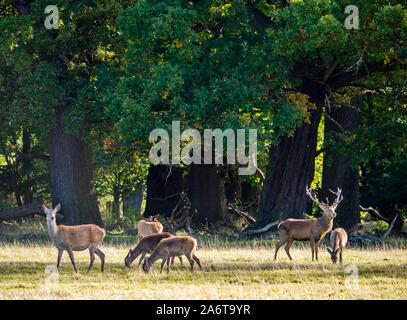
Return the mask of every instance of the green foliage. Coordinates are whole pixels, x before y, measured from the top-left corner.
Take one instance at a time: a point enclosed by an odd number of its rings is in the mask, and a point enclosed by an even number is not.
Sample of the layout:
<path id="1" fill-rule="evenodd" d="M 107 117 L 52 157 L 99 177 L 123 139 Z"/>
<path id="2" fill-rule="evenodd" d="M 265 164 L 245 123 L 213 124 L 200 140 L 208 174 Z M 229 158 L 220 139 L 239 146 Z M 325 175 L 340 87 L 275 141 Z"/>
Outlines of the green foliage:
<path id="1" fill-rule="evenodd" d="M 199 2 L 146 0 L 137 2 L 135 6 L 122 11 L 118 20 L 119 29 L 127 47 L 123 68 L 123 75 L 109 101 L 108 115 L 118 123 L 119 131 L 127 141 L 145 141 L 144 148 L 150 147 L 147 138 L 151 129 L 158 128 L 170 129 L 171 121 L 180 119 L 182 128 L 261 128 L 260 139 L 275 139 L 276 135 L 272 128 L 279 126 L 282 134 L 291 130 L 298 124 L 302 114 L 275 94 L 280 91 L 284 83 L 283 68 L 279 70 L 274 68 L 275 64 L 269 52 L 270 47 L 265 33 L 253 26 L 249 9 L 243 2 L 203 1 Z"/>

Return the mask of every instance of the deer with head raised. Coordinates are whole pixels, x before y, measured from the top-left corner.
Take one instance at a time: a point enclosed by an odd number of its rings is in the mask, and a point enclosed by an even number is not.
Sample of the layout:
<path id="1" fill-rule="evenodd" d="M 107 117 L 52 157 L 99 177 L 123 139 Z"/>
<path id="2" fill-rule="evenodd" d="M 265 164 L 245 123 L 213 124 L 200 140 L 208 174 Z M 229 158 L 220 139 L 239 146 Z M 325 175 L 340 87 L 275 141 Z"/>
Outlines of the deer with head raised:
<path id="1" fill-rule="evenodd" d="M 343 196 L 341 194 L 342 190 L 338 187 L 337 192 L 330 191 L 337 196 L 334 201 L 330 206 L 328 199 L 326 199 L 326 203 L 319 201 L 312 193 L 312 189 L 307 187 L 306 188 L 306 193 L 312 201 L 316 203 L 323 212 L 322 216 L 318 218 L 306 219 L 288 219 L 282 222 L 278 226 L 280 240 L 276 247 L 275 251 L 274 260 L 276 259 L 278 250 L 282 245 L 286 244 L 285 250 L 291 261 L 292 259 L 289 250 L 295 240 L 309 240 L 312 254 L 312 261 L 314 261 L 314 252 L 317 261 L 318 259 L 318 250 L 319 242 L 324 238 L 325 234 L 331 230 L 333 225 L 333 220 L 336 216 L 335 211 L 339 203 L 343 200 Z"/>
<path id="2" fill-rule="evenodd" d="M 90 256 L 90 264 L 88 268 L 88 273 L 93 265 L 95 254 L 98 255 L 101 260 L 101 271 L 104 271 L 105 254 L 97 247 L 103 240 L 105 236 L 105 230 L 94 224 L 76 225 L 77 226 L 57 225 L 56 222 L 56 214 L 60 209 L 60 203 L 53 209 L 49 209 L 44 205 L 41 206 L 46 215 L 49 235 L 53 241 L 55 246 L 58 250 L 58 255 L 57 268 L 59 268 L 62 255 L 65 249 L 68 253 L 71 261 L 76 273 L 77 269 L 74 260 L 73 251 L 82 251 L 89 248 Z"/>
<path id="3" fill-rule="evenodd" d="M 163 225 L 158 221 L 159 213 L 158 215 L 150 216 L 146 219 L 139 221 L 137 225 L 138 235 L 138 241 L 139 241 L 145 236 L 157 233 L 162 233 L 163 231 Z"/>

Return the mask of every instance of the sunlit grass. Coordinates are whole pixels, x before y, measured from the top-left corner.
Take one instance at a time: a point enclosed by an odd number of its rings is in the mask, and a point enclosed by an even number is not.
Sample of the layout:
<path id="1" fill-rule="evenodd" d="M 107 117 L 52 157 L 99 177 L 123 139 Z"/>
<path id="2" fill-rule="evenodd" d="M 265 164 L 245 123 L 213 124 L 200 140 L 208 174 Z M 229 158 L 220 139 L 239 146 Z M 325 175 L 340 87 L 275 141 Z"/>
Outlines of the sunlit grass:
<path id="1" fill-rule="evenodd" d="M 128 250 L 128 246 L 104 246 L 102 250 L 106 253 L 106 266 L 104 274 L 100 272 L 100 261 L 97 257 L 93 268 L 90 273 L 86 274 L 89 258 L 88 251 L 74 253 L 79 273 L 75 274 L 67 254 L 64 253 L 59 275 L 51 272 L 56 263 L 57 251 L 52 245 L 16 245 L 8 244 L 0 247 L 0 299 L 407 299 L 407 249 L 361 249 L 347 248 L 344 257 L 344 266 L 332 264 L 326 251 L 321 246 L 319 262 L 311 262 L 310 249 L 304 245 L 291 249 L 294 260 L 290 261 L 283 250 L 280 251 L 277 261 L 273 261 L 274 247 L 211 247 L 199 248 L 196 253 L 203 265 L 203 273 L 198 268 L 191 274 L 186 258 L 183 267 L 176 261 L 169 274 L 159 274 L 160 263 L 156 263 L 149 275 L 137 268 L 136 260 L 130 269 L 125 267 L 123 260 Z M 350 265 L 354 273 L 349 279 L 349 271 L 345 272 Z M 356 270 L 358 282 L 353 281 Z"/>

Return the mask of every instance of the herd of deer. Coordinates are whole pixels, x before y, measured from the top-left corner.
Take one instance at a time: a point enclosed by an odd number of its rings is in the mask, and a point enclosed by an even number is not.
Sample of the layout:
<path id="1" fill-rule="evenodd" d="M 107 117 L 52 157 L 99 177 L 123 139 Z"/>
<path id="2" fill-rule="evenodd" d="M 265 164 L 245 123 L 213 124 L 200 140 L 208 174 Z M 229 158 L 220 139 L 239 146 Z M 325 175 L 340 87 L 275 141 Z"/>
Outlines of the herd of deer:
<path id="1" fill-rule="evenodd" d="M 130 249 L 124 261 L 127 268 L 140 255 L 139 266 L 144 261 L 142 267 L 145 272 L 149 271 L 151 267 L 158 259 L 162 259 L 161 273 L 166 262 L 168 273 L 170 267 L 177 256 L 182 264 L 181 256 L 185 255 L 190 263 L 192 272 L 195 260 L 202 271 L 200 261 L 196 256 L 197 240 L 190 236 L 175 236 L 167 232 L 163 232 L 163 225 L 157 220 L 157 216 L 150 216 L 150 218 L 140 221 L 137 226 L 138 232 L 138 242 L 134 249 Z M 312 189 L 307 187 L 306 192 L 310 199 L 317 204 L 323 213 L 320 218 L 304 219 L 288 219 L 278 224 L 279 236 L 279 242 L 276 246 L 274 260 L 276 259 L 279 248 L 285 244 L 285 250 L 288 256 L 292 260 L 289 250 L 295 240 L 309 240 L 312 254 L 312 260 L 318 260 L 318 247 L 320 242 L 333 227 L 333 220 L 336 216 L 335 211 L 338 205 L 343 199 L 339 187 L 336 193 L 330 190 L 337 197 L 330 206 L 328 199 L 324 202 L 320 202 L 312 193 Z M 94 262 L 95 254 L 101 259 L 101 269 L 103 273 L 105 261 L 105 254 L 98 248 L 105 236 L 105 230 L 93 224 L 70 226 L 56 224 L 56 214 L 60 209 L 60 203 L 53 209 L 49 209 L 43 204 L 43 210 L 46 214 L 49 235 L 58 251 L 57 269 L 59 267 L 63 251 L 67 251 L 76 273 L 77 269 L 74 260 L 73 251 L 82 251 L 89 248 L 90 256 L 89 272 Z M 343 263 L 342 254 L 347 242 L 347 235 L 345 230 L 340 227 L 332 231 L 330 241 L 333 249 L 327 248 L 333 262 L 337 262 L 338 252 L 340 257 L 340 263 Z M 151 255 L 146 258 L 147 253 Z"/>

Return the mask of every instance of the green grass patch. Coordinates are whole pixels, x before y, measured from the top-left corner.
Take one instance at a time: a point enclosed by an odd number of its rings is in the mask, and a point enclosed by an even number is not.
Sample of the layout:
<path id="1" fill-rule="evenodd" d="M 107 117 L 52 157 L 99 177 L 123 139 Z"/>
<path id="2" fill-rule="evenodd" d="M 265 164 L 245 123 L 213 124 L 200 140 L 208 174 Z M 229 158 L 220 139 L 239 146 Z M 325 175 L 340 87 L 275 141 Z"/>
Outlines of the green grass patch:
<path id="1" fill-rule="evenodd" d="M 203 271 L 197 269 L 192 273 L 189 269 L 189 262 L 185 259 L 182 267 L 177 259 L 169 274 L 159 272 L 160 262 L 154 265 L 151 272 L 147 274 L 137 267 L 137 261 L 129 268 L 124 267 L 124 261 L 131 239 L 127 239 L 119 244 L 104 244 L 102 249 L 106 255 L 106 265 L 104 274 L 100 272 L 100 262 L 97 257 L 94 266 L 90 273 L 86 274 L 89 258 L 88 251 L 74 253 L 79 273 L 75 274 L 67 254 L 63 255 L 61 267 L 58 273 L 54 273 L 57 256 L 57 251 L 51 244 L 33 243 L 29 245 L 2 243 L 0 250 L 0 299 L 407 299 L 407 248 L 374 248 L 368 249 L 348 248 L 344 255 L 344 266 L 333 265 L 325 248 L 321 246 L 319 262 L 311 262 L 311 255 L 307 243 L 297 245 L 291 250 L 294 261 L 290 261 L 283 250 L 279 252 L 278 260 L 273 262 L 274 246 L 270 241 L 265 245 L 254 243 L 243 246 L 234 241 L 215 243 L 211 240 L 200 245 L 196 253 L 203 265 Z"/>

